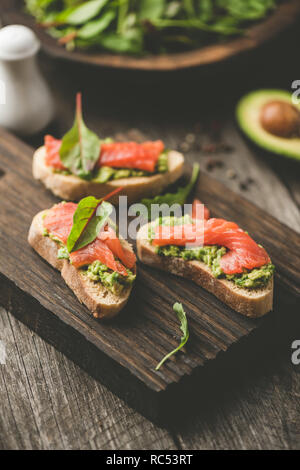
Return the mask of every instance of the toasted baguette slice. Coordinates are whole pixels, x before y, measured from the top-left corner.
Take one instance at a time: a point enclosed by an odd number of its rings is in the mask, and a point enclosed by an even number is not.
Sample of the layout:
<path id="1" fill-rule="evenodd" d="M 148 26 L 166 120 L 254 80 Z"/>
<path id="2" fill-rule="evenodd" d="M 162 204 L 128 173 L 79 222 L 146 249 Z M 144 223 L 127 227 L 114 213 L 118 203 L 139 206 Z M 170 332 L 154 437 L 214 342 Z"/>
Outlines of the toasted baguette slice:
<path id="1" fill-rule="evenodd" d="M 55 268 L 59 270 L 66 283 L 73 291 L 81 303 L 85 304 L 92 313 L 95 318 L 112 318 L 120 312 L 126 304 L 132 289 L 132 286 L 125 289 L 120 296 L 115 295 L 99 282 L 94 282 L 84 275 L 82 271 L 76 268 L 66 259 L 58 259 L 57 255 L 59 247 L 57 243 L 50 238 L 43 235 L 44 230 L 43 223 L 43 216 L 47 211 L 42 211 L 35 216 L 30 227 L 28 238 L 28 242 L 35 250 L 42 257 Z M 124 239 L 120 242 L 128 249 L 132 251 L 132 247 Z"/>
<path id="2" fill-rule="evenodd" d="M 183 155 L 175 151 L 168 152 L 168 165 L 169 171 L 165 173 L 159 173 L 152 176 L 134 177 L 109 181 L 106 183 L 98 183 L 84 180 L 74 175 L 65 175 L 53 171 L 53 169 L 45 164 L 45 157 L 46 153 L 44 145 L 36 151 L 33 158 L 33 175 L 35 179 L 41 180 L 48 189 L 64 200 L 78 200 L 89 195 L 98 198 L 104 197 L 106 194 L 121 186 L 125 189 L 109 200 L 114 204 L 118 204 L 120 195 L 127 195 L 129 204 L 139 201 L 145 197 L 152 197 L 162 192 L 168 186 L 173 183 L 182 175 L 183 169 L 184 159 Z"/>
<path id="3" fill-rule="evenodd" d="M 189 261 L 176 257 L 166 257 L 157 255 L 155 249 L 150 243 L 148 239 L 148 234 L 149 224 L 142 226 L 137 235 L 137 250 L 139 259 L 144 263 L 154 267 L 183 277 L 193 281 L 213 294 L 219 299 L 236 311 L 246 316 L 255 318 L 263 315 L 272 310 L 273 302 L 273 278 L 264 289 L 247 289 L 238 287 L 231 281 L 224 279 L 218 279 L 214 277 L 210 269 L 205 263 L 195 260 Z"/>

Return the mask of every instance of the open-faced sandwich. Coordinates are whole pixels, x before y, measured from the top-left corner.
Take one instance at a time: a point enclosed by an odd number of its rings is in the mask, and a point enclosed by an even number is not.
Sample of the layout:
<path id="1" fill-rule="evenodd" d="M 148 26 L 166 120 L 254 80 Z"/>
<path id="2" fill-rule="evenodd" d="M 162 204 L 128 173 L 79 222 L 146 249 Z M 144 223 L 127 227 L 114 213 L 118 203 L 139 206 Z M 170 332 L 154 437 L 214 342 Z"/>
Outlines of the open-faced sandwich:
<path id="1" fill-rule="evenodd" d="M 107 318 L 115 316 L 127 303 L 136 275 L 136 257 L 131 247 L 125 240 L 118 237 L 109 218 L 112 211 L 112 205 L 103 200 L 98 200 L 93 197 L 86 197 L 77 204 L 72 202 L 62 202 L 37 214 L 34 218 L 31 225 L 28 238 L 30 244 L 47 262 L 60 271 L 63 278 L 81 302 L 85 304 L 96 318 Z"/>
<path id="2" fill-rule="evenodd" d="M 144 263 L 186 278 L 193 281 L 215 295 L 219 299 L 238 312 L 249 317 L 259 317 L 272 310 L 273 300 L 273 278 L 274 268 L 266 251 L 251 238 L 249 234 L 241 229 L 237 224 L 221 219 L 209 218 L 209 211 L 205 208 L 204 212 L 203 223 L 196 223 L 195 209 L 191 216 L 187 215 L 183 217 L 162 217 L 141 227 L 137 236 L 138 257 Z"/>
<path id="3" fill-rule="evenodd" d="M 157 141 L 140 143 L 130 142 L 115 142 L 110 139 L 102 140 L 85 126 L 82 118 L 81 101 L 81 94 L 77 94 L 77 101 L 75 122 L 71 130 L 60 140 L 48 135 L 45 138 L 45 145 L 35 152 L 33 160 L 33 177 L 40 180 L 56 195 L 65 200 L 78 200 L 89 195 L 99 198 L 119 187 L 123 187 L 122 194 L 128 196 L 128 205 L 145 197 L 151 197 L 161 193 L 167 186 L 175 182 L 182 175 L 184 159 L 183 155 L 175 151 L 166 149 L 162 141 Z M 111 203 L 117 203 L 118 198 L 114 198 Z"/>

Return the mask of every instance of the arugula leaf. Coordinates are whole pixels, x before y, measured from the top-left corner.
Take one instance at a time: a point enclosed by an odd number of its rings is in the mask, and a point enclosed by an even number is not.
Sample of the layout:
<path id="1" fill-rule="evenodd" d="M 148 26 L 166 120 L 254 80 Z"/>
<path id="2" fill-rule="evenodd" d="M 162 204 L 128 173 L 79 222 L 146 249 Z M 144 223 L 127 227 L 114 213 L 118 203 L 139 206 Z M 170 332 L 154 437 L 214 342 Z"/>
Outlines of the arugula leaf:
<path id="1" fill-rule="evenodd" d="M 142 199 L 141 203 L 145 205 L 148 211 L 149 219 L 151 218 L 151 204 L 157 204 L 159 205 L 164 204 L 168 204 L 170 207 L 174 204 L 178 204 L 183 205 L 193 188 L 197 180 L 199 173 L 199 165 L 194 163 L 191 179 L 189 183 L 185 186 L 178 189 L 176 193 L 167 193 L 163 195 L 158 195 L 151 199 Z"/>
<path id="2" fill-rule="evenodd" d="M 159 370 L 159 369 L 164 363 L 167 360 L 173 355 L 179 351 L 187 342 L 189 338 L 189 332 L 186 314 L 181 303 L 176 302 L 173 306 L 173 309 L 176 313 L 178 318 L 181 323 L 181 324 L 180 328 L 183 333 L 179 346 L 165 356 L 159 363 L 156 367 L 155 370 Z"/>
<path id="3" fill-rule="evenodd" d="M 107 222 L 109 217 L 112 212 L 113 208 L 111 204 L 101 199 L 97 199 L 92 196 L 88 196 L 80 201 L 74 214 L 73 219 L 73 225 L 67 241 L 67 248 L 70 253 L 83 247 L 94 241 L 101 229 Z M 97 210 L 100 205 L 100 213 L 97 215 Z"/>
<path id="4" fill-rule="evenodd" d="M 100 140 L 97 135 L 88 129 L 85 124 L 82 117 L 82 112 L 81 93 L 78 93 L 76 103 L 76 116 L 73 126 L 69 132 L 63 137 L 62 144 L 60 148 L 60 157 L 63 164 L 74 174 L 83 178 L 87 178 L 91 176 L 91 173 L 95 166 L 99 158 L 100 152 Z"/>

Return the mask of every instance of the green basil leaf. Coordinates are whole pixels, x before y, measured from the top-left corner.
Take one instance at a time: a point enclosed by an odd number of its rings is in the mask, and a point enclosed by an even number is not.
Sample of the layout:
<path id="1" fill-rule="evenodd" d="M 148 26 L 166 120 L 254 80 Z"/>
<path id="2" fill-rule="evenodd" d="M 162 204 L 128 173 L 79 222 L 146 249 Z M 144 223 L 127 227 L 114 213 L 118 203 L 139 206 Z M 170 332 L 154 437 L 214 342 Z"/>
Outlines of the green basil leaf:
<path id="1" fill-rule="evenodd" d="M 76 251 L 94 241 L 100 232 L 101 228 L 106 224 L 113 209 L 112 205 L 105 201 L 99 200 L 91 196 L 89 196 L 81 200 L 78 205 L 73 217 L 73 225 L 67 241 L 67 248 L 69 252 Z"/>
<path id="2" fill-rule="evenodd" d="M 159 369 L 163 364 L 163 363 L 180 350 L 187 342 L 189 338 L 189 332 L 186 314 L 181 303 L 176 302 L 173 306 L 173 310 L 175 311 L 180 322 L 181 323 L 180 328 L 183 334 L 179 346 L 165 356 L 159 363 L 156 367 L 155 370 L 159 370 Z"/>
<path id="3" fill-rule="evenodd" d="M 64 19 L 66 23 L 74 25 L 83 24 L 87 22 L 96 16 L 104 6 L 108 0 L 91 0 L 79 5 L 67 15 Z"/>
<path id="4" fill-rule="evenodd" d="M 189 183 L 185 186 L 178 189 L 176 193 L 168 193 L 164 195 L 158 195 L 151 199 L 146 198 L 141 200 L 141 203 L 145 205 L 148 211 L 149 219 L 151 218 L 151 204 L 157 204 L 159 205 L 164 204 L 168 204 L 170 207 L 174 204 L 178 204 L 183 205 L 193 188 L 197 180 L 199 173 L 199 165 L 194 163 L 191 179 Z"/>
<path id="5" fill-rule="evenodd" d="M 88 129 L 85 124 L 82 117 L 81 94 L 77 95 L 76 117 L 73 126 L 69 132 L 63 137 L 62 144 L 60 148 L 60 157 L 63 164 L 75 175 L 85 178 L 90 176 L 99 158 L 100 152 L 100 140 L 97 135 Z"/>

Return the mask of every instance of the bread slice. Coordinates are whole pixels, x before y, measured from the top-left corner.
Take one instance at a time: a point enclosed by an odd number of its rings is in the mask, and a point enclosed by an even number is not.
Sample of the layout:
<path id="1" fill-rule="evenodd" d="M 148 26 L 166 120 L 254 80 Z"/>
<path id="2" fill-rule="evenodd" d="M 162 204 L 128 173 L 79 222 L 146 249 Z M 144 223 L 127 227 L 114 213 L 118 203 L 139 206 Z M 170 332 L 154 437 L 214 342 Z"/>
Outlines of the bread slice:
<path id="1" fill-rule="evenodd" d="M 189 261 L 176 257 L 166 257 L 157 255 L 155 249 L 149 242 L 148 237 L 149 224 L 142 226 L 137 235 L 137 250 L 139 259 L 144 263 L 154 267 L 183 277 L 193 281 L 213 294 L 219 299 L 236 311 L 248 317 L 256 318 L 261 316 L 272 310 L 273 302 L 273 277 L 265 288 L 257 289 L 250 289 L 240 288 L 231 281 L 224 279 L 219 279 L 214 277 L 210 269 L 205 263 L 195 260 Z"/>
<path id="2" fill-rule="evenodd" d="M 30 227 L 28 238 L 28 242 L 35 250 L 42 257 L 55 268 L 59 270 L 66 283 L 73 291 L 81 303 L 85 304 L 91 312 L 95 318 L 111 318 L 117 315 L 123 309 L 127 302 L 131 292 L 132 286 L 125 289 L 120 296 L 115 295 L 99 282 L 95 282 L 89 279 L 81 270 L 76 268 L 66 259 L 58 259 L 57 254 L 59 249 L 59 245 L 49 237 L 43 235 L 44 230 L 43 223 L 43 217 L 46 211 L 42 211 L 35 216 Z M 125 240 L 121 240 L 122 245 L 132 251 L 132 247 Z"/>
<path id="3" fill-rule="evenodd" d="M 41 180 L 48 189 L 64 200 L 79 200 L 84 197 L 89 196 L 93 196 L 97 198 L 103 197 L 121 185 L 125 189 L 109 200 L 114 204 L 118 204 L 119 196 L 123 195 L 127 195 L 129 204 L 140 201 L 143 197 L 152 197 L 162 192 L 168 186 L 173 183 L 182 175 L 183 169 L 184 159 L 183 155 L 175 151 L 168 152 L 168 165 L 169 171 L 165 173 L 159 173 L 152 176 L 134 177 L 109 181 L 106 183 L 98 183 L 84 180 L 74 175 L 66 175 L 52 171 L 54 170 L 45 164 L 45 159 L 46 151 L 44 145 L 36 151 L 33 158 L 33 175 L 35 179 Z"/>

